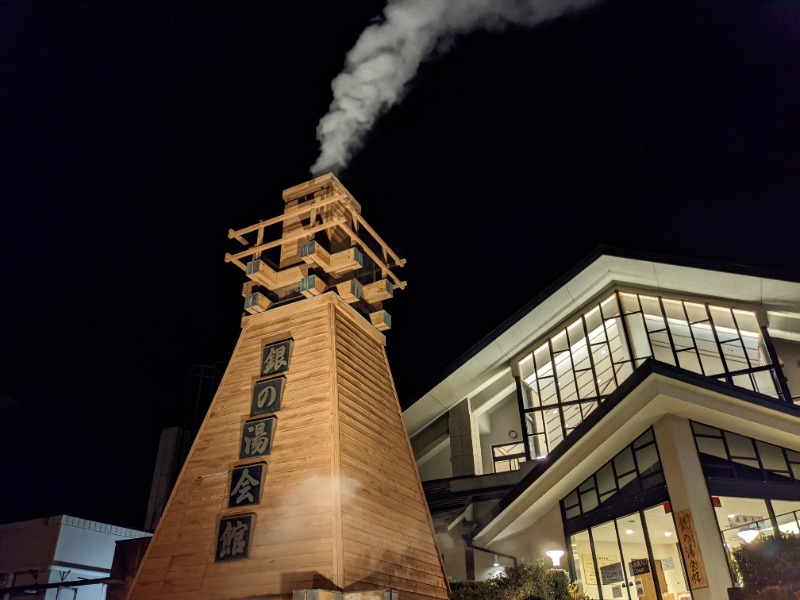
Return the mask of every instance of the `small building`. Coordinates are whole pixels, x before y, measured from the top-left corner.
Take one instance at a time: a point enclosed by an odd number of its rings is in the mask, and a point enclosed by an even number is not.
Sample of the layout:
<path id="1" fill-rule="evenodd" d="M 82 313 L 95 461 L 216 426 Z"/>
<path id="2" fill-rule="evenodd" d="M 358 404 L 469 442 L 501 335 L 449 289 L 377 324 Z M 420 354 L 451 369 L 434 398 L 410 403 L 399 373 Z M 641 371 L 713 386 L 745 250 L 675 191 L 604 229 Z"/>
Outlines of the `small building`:
<path id="1" fill-rule="evenodd" d="M 800 522 L 800 278 L 748 268 L 600 248 L 455 362 L 435 385 L 403 412 L 448 573 L 454 579 L 486 579 L 514 562 L 542 560 L 568 569 L 591 599 L 727 600 L 727 590 L 740 584 L 730 550 L 759 536 L 799 531 Z"/>
<path id="2" fill-rule="evenodd" d="M 131 539 L 149 537 L 149 533 L 64 515 L 31 520 L 0 525 L 0 599 L 27 598 L 82 600 L 105 600 L 107 586 L 115 581 L 110 577 L 116 542 Z"/>

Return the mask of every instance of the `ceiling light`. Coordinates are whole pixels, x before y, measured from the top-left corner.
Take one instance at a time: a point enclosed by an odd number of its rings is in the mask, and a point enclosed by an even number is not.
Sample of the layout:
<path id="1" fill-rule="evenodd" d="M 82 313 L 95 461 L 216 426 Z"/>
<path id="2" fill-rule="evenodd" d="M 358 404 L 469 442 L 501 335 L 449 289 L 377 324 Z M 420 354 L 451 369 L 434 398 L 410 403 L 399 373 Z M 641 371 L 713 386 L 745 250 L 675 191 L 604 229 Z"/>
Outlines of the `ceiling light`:
<path id="1" fill-rule="evenodd" d="M 666 531 L 664 535 L 668 537 L 673 535 L 674 534 L 670 531 Z"/>
<path id="2" fill-rule="evenodd" d="M 634 531 L 630 529 L 629 529 L 624 532 L 629 535 L 630 535 L 634 533 Z"/>
<path id="3" fill-rule="evenodd" d="M 735 518 L 736 515 L 734 514 L 729 514 L 728 513 L 727 518 L 731 519 Z"/>
<path id="4" fill-rule="evenodd" d="M 743 539 L 749 544 L 751 542 L 759 535 L 759 531 L 756 529 L 745 529 L 739 531 L 737 535 Z"/>
<path id="5" fill-rule="evenodd" d="M 493 556 L 493 566 L 495 567 L 499 567 L 500 565 L 498 556 L 496 554 L 494 555 Z"/>

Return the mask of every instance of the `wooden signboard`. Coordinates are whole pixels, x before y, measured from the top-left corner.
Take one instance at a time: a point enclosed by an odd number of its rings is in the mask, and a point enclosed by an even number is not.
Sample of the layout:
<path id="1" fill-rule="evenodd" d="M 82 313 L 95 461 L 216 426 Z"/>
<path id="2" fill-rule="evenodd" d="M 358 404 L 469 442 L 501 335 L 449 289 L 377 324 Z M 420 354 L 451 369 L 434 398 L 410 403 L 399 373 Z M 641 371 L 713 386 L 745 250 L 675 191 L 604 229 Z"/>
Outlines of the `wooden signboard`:
<path id="1" fill-rule="evenodd" d="M 699 589 L 708 587 L 708 582 L 701 552 L 697 540 L 692 517 L 690 510 L 686 509 L 675 514 L 679 540 L 683 556 L 688 578 L 691 589 Z"/>

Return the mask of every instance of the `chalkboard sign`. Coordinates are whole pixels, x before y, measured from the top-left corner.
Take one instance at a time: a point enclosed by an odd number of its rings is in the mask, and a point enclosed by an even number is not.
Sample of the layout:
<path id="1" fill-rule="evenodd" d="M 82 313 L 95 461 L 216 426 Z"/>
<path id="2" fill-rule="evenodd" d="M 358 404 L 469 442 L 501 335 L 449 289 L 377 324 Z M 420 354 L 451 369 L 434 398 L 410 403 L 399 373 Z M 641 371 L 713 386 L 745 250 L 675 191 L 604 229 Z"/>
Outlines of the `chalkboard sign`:
<path id="1" fill-rule="evenodd" d="M 602 584 L 605 585 L 624 581 L 624 577 L 623 566 L 621 562 L 617 562 L 612 564 L 600 567 Z"/>
<path id="2" fill-rule="evenodd" d="M 649 562 L 647 558 L 641 559 L 634 559 L 629 562 L 629 567 L 630 575 L 633 576 L 645 574 L 650 572 Z"/>

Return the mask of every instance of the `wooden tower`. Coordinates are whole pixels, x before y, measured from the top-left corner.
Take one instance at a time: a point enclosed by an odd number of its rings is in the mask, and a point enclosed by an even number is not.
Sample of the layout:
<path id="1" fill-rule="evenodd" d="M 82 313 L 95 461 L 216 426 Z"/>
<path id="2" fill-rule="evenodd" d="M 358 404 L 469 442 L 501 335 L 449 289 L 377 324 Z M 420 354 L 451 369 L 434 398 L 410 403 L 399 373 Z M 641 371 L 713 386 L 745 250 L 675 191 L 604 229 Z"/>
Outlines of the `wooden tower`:
<path id="1" fill-rule="evenodd" d="M 321 589 L 348 592 L 389 588 L 398 590 L 400 600 L 447 599 L 447 585 L 428 510 L 386 357 L 384 331 L 391 323 L 381 303 L 406 286 L 392 270 L 405 264 L 362 218 L 359 204 L 333 175 L 326 175 L 284 191 L 285 213 L 228 234 L 246 248 L 225 258 L 247 273 L 242 331 L 227 370 L 194 443 L 129 593 L 129 599 L 289 599 L 294 590 Z"/>

